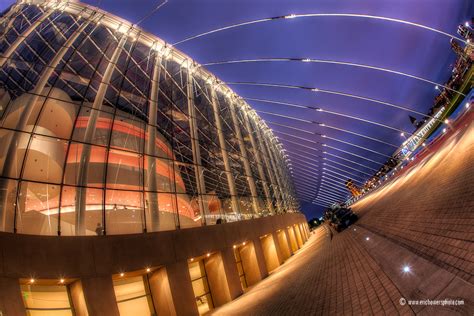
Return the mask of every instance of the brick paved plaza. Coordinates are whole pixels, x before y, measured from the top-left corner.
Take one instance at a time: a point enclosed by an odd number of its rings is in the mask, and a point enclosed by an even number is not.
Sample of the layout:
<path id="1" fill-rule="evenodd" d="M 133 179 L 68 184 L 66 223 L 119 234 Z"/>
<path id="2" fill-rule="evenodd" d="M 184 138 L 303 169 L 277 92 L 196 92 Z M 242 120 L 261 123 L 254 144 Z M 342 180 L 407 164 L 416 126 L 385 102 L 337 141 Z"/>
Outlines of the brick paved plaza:
<path id="1" fill-rule="evenodd" d="M 353 206 L 361 218 L 357 223 L 341 233 L 336 233 L 325 225 L 316 230 L 307 244 L 269 277 L 258 284 L 241 297 L 215 311 L 215 315 L 379 315 L 383 314 L 392 315 L 474 315 L 474 246 L 472 242 L 474 233 L 473 192 L 472 180 L 474 175 L 473 156 L 474 127 L 471 116 L 465 120 L 459 128 L 446 135 L 433 151 L 428 151 L 386 186 Z M 464 305 L 446 306 L 401 305 L 409 300 L 463 300 Z"/>

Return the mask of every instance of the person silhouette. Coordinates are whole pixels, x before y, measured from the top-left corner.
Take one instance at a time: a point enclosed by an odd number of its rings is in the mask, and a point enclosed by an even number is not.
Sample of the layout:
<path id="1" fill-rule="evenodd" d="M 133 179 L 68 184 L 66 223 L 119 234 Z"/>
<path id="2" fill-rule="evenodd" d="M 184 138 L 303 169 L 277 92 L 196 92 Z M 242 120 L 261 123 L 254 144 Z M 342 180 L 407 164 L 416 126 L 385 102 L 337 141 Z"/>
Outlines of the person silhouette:
<path id="1" fill-rule="evenodd" d="M 103 235 L 104 232 L 103 227 L 102 228 L 100 221 L 98 224 L 97 222 L 97 226 L 95 230 L 95 231 L 98 236 Z"/>

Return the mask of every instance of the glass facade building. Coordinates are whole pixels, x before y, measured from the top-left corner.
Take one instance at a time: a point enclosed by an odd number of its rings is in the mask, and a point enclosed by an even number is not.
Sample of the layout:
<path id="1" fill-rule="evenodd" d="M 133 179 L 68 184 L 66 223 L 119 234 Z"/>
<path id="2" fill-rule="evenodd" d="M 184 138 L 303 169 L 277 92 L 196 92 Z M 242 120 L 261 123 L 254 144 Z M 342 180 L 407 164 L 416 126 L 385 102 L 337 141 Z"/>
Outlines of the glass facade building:
<path id="1" fill-rule="evenodd" d="M 270 130 L 252 109 L 228 87 L 190 58 L 154 36 L 111 14 L 78 2 L 52 1 L 28 1 L 15 4 L 0 17 L 0 231 L 40 235 L 97 235 L 126 234 L 169 230 L 242 220 L 290 212 L 298 212 L 299 208 L 282 148 Z"/>

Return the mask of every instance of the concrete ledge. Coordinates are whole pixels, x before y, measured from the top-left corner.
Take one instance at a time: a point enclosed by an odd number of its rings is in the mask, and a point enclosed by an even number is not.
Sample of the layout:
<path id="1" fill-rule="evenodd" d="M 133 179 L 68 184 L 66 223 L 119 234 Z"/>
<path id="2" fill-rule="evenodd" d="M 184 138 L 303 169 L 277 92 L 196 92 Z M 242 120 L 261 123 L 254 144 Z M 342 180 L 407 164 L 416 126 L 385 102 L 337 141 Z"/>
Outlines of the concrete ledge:
<path id="1" fill-rule="evenodd" d="M 162 266 L 185 260 L 211 252 L 221 251 L 234 245 L 249 240 L 258 240 L 260 236 L 271 233 L 295 224 L 306 222 L 304 215 L 299 213 L 286 214 L 218 225 L 170 231 L 142 234 L 127 235 L 67 237 L 22 235 L 18 234 L 0 233 L 0 255 L 3 260 L 0 264 L 0 277 L 17 278 L 27 278 L 32 277 L 48 279 L 55 279 L 60 275 L 70 278 L 82 278 L 108 276 L 123 271 L 130 271 L 139 270 L 149 266 Z"/>

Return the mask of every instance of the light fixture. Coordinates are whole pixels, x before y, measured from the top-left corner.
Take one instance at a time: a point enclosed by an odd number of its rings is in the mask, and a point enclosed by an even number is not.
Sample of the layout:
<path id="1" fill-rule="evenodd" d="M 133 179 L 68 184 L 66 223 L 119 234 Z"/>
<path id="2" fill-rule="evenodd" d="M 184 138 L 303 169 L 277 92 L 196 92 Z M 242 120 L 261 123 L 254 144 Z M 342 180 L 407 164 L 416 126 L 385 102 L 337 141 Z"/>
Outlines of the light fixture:
<path id="1" fill-rule="evenodd" d="M 447 119 L 445 119 L 444 123 L 447 124 L 449 124 L 449 120 Z"/>
<path id="2" fill-rule="evenodd" d="M 312 88 L 311 91 L 316 92 L 320 91 L 319 90 L 318 88 Z"/>
<path id="3" fill-rule="evenodd" d="M 124 275 L 123 271 L 121 274 L 120 272 L 120 277 L 123 277 Z"/>
<path id="4" fill-rule="evenodd" d="M 146 272 L 150 272 L 152 270 L 150 268 L 146 268 Z"/>
<path id="5" fill-rule="evenodd" d="M 411 267 L 407 265 L 404 265 L 402 269 L 403 272 L 406 273 L 410 273 L 411 271 Z"/>
<path id="6" fill-rule="evenodd" d="M 306 58 L 301 61 L 305 62 L 311 62 L 311 59 L 307 58 Z"/>
<path id="7" fill-rule="evenodd" d="M 243 242 L 244 247 L 246 244 L 246 242 Z"/>
<path id="8" fill-rule="evenodd" d="M 194 258 L 191 258 L 190 261 L 193 262 L 194 260 Z"/>
<path id="9" fill-rule="evenodd" d="M 465 105 L 466 108 L 469 108 L 470 104 L 468 101 Z"/>
<path id="10" fill-rule="evenodd" d="M 442 130 L 444 134 L 445 132 L 446 134 L 446 128 L 445 128 Z"/>
<path id="11" fill-rule="evenodd" d="M 29 281 L 30 283 L 34 283 L 35 281 L 34 277 L 33 279 L 32 277 Z"/>
<path id="12" fill-rule="evenodd" d="M 400 135 L 400 136 L 404 137 L 406 135 L 402 132 Z"/>
<path id="13" fill-rule="evenodd" d="M 233 247 L 235 250 L 237 246 L 235 245 L 233 245 Z"/>
<path id="14" fill-rule="evenodd" d="M 286 19 L 292 19 L 296 17 L 296 15 L 295 14 L 291 14 L 283 17 Z"/>
<path id="15" fill-rule="evenodd" d="M 424 143 L 422 143 L 422 146 L 425 147 L 427 145 Z"/>
<path id="16" fill-rule="evenodd" d="M 439 86 L 437 84 L 435 87 L 436 90 L 440 90 Z"/>
<path id="17" fill-rule="evenodd" d="M 369 240 L 371 239 L 368 237 L 366 237 L 367 242 Z"/>
<path id="18" fill-rule="evenodd" d="M 210 253 L 207 253 L 207 257 L 210 257 Z"/>
<path id="19" fill-rule="evenodd" d="M 65 281 L 65 279 L 61 278 L 60 281 L 60 282 L 62 285 Z"/>
<path id="20" fill-rule="evenodd" d="M 466 21 L 464 25 L 466 26 L 464 27 L 470 27 L 470 25 L 468 21 Z"/>

